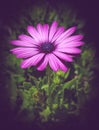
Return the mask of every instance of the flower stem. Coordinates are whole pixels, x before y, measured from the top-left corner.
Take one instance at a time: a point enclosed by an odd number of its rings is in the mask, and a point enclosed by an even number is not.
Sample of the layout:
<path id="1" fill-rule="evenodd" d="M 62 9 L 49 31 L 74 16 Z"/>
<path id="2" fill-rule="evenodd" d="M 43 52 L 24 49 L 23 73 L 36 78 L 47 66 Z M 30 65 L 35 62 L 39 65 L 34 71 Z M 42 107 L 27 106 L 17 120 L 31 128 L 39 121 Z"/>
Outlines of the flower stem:
<path id="1" fill-rule="evenodd" d="M 51 111 L 51 103 L 52 105 L 51 100 L 51 74 L 50 67 L 48 67 L 47 70 L 47 74 L 48 86 L 48 105 Z"/>

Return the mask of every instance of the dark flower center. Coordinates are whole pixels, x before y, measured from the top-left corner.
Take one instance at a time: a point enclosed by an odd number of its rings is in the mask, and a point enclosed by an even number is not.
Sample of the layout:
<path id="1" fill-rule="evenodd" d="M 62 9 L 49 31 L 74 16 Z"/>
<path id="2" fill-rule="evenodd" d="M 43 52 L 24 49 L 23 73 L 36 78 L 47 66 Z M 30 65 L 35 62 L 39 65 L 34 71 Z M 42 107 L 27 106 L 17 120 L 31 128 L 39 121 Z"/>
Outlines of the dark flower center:
<path id="1" fill-rule="evenodd" d="M 45 53 L 49 53 L 53 51 L 55 49 L 53 44 L 49 42 L 45 43 L 42 43 L 41 46 L 41 51 L 43 51 Z"/>

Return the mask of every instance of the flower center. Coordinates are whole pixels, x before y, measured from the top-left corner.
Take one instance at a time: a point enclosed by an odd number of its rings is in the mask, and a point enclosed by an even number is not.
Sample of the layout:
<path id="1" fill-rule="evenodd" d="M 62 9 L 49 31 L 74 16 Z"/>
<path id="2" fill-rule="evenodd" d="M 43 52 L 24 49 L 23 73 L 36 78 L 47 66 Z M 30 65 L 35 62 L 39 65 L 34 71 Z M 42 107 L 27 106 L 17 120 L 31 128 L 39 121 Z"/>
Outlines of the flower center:
<path id="1" fill-rule="evenodd" d="M 49 42 L 45 43 L 42 43 L 41 46 L 41 51 L 43 51 L 45 53 L 49 53 L 53 51 L 55 49 L 53 44 Z"/>

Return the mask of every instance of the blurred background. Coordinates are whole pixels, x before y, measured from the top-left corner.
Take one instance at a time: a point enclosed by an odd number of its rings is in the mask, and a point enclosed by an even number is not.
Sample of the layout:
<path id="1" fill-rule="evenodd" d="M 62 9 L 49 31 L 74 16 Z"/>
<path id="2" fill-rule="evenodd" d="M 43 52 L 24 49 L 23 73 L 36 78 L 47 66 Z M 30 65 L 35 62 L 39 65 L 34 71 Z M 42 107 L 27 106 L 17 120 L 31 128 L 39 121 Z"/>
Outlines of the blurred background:
<path id="1" fill-rule="evenodd" d="M 57 8 L 58 5 L 62 6 L 63 4 L 67 6 L 67 5 L 71 5 L 69 6 L 74 7 L 75 11 L 76 9 L 78 13 L 78 16 L 86 21 L 86 25 L 85 30 L 87 35 L 87 32 L 90 37 L 90 41 L 94 41 L 96 43 L 98 38 L 98 31 L 99 15 L 98 17 L 99 7 L 98 0 L 69 0 L 47 0 L 51 7 L 52 6 L 53 8 Z M 3 24 L 7 24 L 8 23 L 15 17 L 17 18 L 17 17 L 22 9 L 30 7 L 30 6 L 40 2 L 44 5 L 43 0 L 40 1 L 40 0 L 11 0 L 1 0 L 0 5 L 0 23 L 2 20 Z M 98 44 L 96 44 L 96 48 L 97 46 L 98 48 Z"/>
<path id="2" fill-rule="evenodd" d="M 18 125 L 12 124 L 12 128 L 11 126 L 9 126 L 9 122 L 13 121 L 11 119 L 11 111 L 8 109 L 6 112 L 4 109 L 7 105 L 6 106 L 7 102 L 1 98 L 5 96 L 3 94 L 5 83 L 5 76 L 3 72 L 5 68 L 4 69 L 3 63 L 5 59 L 5 52 L 3 51 L 5 46 L 4 46 L 2 41 L 6 39 L 3 38 L 9 34 L 5 31 L 5 27 L 10 25 L 13 24 L 14 19 L 16 22 L 19 16 L 20 16 L 20 12 L 25 9 L 29 8 L 33 5 L 34 6 L 38 4 L 44 4 L 45 0 L 1 0 L 0 5 L 0 42 L 1 40 L 0 47 L 0 68 L 1 72 L 0 77 L 0 124 L 1 130 L 6 129 L 2 126 L 5 125 L 8 127 L 15 129 L 21 128 L 22 129 L 26 129 L 30 127 L 27 127 L 23 126 L 20 124 L 16 124 Z M 96 63 L 99 63 L 99 57 L 98 59 L 99 54 L 99 50 L 98 52 L 99 46 L 99 42 L 98 38 L 99 32 L 98 33 L 99 25 L 99 7 L 98 0 L 56 0 L 46 0 L 49 5 L 50 6 L 58 10 L 59 9 L 59 5 L 62 9 L 63 5 L 67 7 L 67 5 L 73 9 L 77 12 L 77 17 L 81 19 L 84 23 L 85 24 L 83 29 L 85 36 L 86 41 L 89 43 L 94 43 L 92 44 L 96 51 Z M 97 92 L 95 98 L 92 99 L 90 103 L 88 103 L 88 112 L 86 112 L 87 116 L 88 120 L 87 118 L 84 128 L 84 129 L 97 129 L 97 128 L 99 129 L 99 96 L 99 87 L 97 90 Z M 98 67 L 95 71 L 95 83 L 98 87 L 98 78 L 99 74 L 99 69 Z M 65 124 L 61 124 L 57 127 L 56 125 L 54 128 L 54 129 L 61 128 L 65 127 Z M 38 129 L 37 126 L 34 125 L 33 127 L 34 129 Z M 80 125 L 74 127 L 77 128 L 83 129 L 78 126 Z M 6 116 L 9 120 L 10 121 L 6 120 Z"/>

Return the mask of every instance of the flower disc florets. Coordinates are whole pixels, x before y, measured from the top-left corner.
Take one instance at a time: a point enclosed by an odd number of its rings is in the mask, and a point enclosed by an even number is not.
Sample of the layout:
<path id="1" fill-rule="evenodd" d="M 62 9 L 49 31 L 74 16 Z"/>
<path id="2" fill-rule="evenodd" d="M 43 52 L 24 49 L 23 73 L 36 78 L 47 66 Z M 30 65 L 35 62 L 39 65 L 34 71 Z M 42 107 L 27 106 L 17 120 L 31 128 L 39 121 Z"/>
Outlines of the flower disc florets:
<path id="1" fill-rule="evenodd" d="M 45 53 L 51 53 L 55 48 L 53 44 L 54 43 L 47 42 L 46 43 L 42 43 L 41 46 L 41 51 Z"/>

